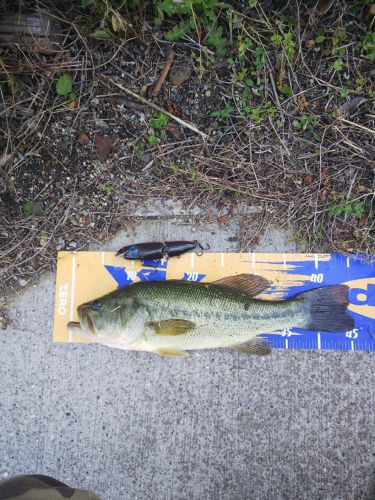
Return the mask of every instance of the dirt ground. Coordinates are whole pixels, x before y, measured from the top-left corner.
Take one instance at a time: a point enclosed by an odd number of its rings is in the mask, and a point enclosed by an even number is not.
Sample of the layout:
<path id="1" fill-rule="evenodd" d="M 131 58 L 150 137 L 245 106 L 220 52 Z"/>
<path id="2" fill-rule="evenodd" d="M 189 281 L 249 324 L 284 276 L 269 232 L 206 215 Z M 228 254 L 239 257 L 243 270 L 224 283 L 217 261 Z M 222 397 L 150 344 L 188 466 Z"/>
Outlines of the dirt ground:
<path id="1" fill-rule="evenodd" d="M 257 11 L 234 1 L 238 16 L 224 57 L 219 58 L 192 35 L 173 42 L 165 41 L 163 28 L 144 22 L 140 30 L 135 24 L 123 35 L 100 41 L 87 35 L 85 18 L 72 18 L 72 11 L 63 14 L 50 4 L 45 8 L 60 21 L 65 36 L 61 50 L 51 55 L 6 47 L 1 49 L 1 84 L 0 241 L 1 287 L 21 288 L 54 264 L 57 249 L 81 249 L 90 242 L 103 242 L 121 227 L 137 222 L 125 215 L 129 202 L 141 204 L 148 197 L 182 200 L 185 205 L 228 207 L 226 216 L 218 216 L 220 224 L 227 224 L 232 210 L 239 203 L 261 206 L 261 215 L 246 216 L 246 232 L 242 235 L 243 251 L 262 239 L 262 228 L 270 224 L 291 228 L 301 250 L 357 252 L 374 252 L 374 239 L 374 60 L 363 41 L 374 26 L 367 2 L 334 3 L 326 12 L 313 9 L 315 2 L 260 2 Z M 56 94 L 56 82 L 64 72 L 71 76 L 74 96 L 69 98 Z M 171 69 L 157 96 L 154 91 L 171 50 L 175 53 Z M 282 24 L 281 33 L 293 32 L 294 48 L 272 38 Z M 169 113 L 168 118 L 152 106 L 156 105 Z"/>

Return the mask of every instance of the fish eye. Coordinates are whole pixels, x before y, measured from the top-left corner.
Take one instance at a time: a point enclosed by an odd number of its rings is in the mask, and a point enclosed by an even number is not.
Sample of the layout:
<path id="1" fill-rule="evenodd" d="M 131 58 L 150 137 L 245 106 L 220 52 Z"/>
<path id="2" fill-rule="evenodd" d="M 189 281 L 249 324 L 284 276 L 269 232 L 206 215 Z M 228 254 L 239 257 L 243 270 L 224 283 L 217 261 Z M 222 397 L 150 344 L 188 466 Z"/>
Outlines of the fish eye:
<path id="1" fill-rule="evenodd" d="M 101 302 L 97 300 L 96 300 L 92 302 L 91 307 L 92 310 L 96 311 L 100 310 L 101 306 Z"/>

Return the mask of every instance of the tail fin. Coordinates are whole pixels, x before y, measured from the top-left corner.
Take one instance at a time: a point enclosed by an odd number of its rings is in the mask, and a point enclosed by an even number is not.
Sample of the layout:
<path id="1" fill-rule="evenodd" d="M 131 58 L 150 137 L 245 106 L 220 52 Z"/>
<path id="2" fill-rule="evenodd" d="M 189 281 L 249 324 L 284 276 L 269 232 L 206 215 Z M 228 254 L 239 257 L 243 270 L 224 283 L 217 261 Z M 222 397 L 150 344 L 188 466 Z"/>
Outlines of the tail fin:
<path id="1" fill-rule="evenodd" d="M 309 316 L 307 322 L 303 327 L 309 330 L 334 332 L 351 330 L 354 326 L 354 321 L 352 317 L 347 314 L 347 307 L 349 303 L 348 296 L 348 292 L 349 288 L 345 285 L 333 285 L 319 288 L 298 294 L 298 299 L 304 301 Z"/>

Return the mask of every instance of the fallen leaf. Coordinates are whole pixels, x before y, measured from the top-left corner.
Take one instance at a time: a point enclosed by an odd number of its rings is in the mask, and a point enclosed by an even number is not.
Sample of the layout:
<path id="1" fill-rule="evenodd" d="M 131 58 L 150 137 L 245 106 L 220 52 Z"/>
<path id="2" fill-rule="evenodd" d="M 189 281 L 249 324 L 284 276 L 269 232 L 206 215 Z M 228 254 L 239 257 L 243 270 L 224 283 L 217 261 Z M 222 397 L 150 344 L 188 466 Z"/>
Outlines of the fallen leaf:
<path id="1" fill-rule="evenodd" d="M 166 125 L 165 127 L 165 131 L 171 134 L 175 139 L 180 140 L 182 139 L 182 135 L 180 131 L 175 127 L 171 125 Z"/>
<path id="2" fill-rule="evenodd" d="M 110 154 L 112 150 L 113 144 L 113 140 L 108 136 L 103 136 L 99 134 L 95 134 L 95 146 L 96 152 L 98 159 L 102 161 L 107 159 Z"/>
<path id="3" fill-rule="evenodd" d="M 47 234 L 42 234 L 39 239 L 39 240 L 41 247 L 43 247 L 47 246 L 48 243 L 50 238 Z"/>
<path id="4" fill-rule="evenodd" d="M 374 15 L 375 17 L 375 3 L 371 5 L 369 9 L 369 13 L 370 15 Z"/>
<path id="5" fill-rule="evenodd" d="M 173 104 L 169 104 L 168 107 L 168 112 L 177 117 L 181 117 L 181 113 L 182 114 L 179 108 Z"/>
<path id="6" fill-rule="evenodd" d="M 324 187 L 327 187 L 329 182 L 329 180 L 328 176 L 325 171 L 322 171 L 321 174 L 321 182 Z"/>
<path id="7" fill-rule="evenodd" d="M 320 200 L 325 201 L 327 197 L 327 189 L 324 188 L 319 194 L 319 196 Z"/>
<path id="8" fill-rule="evenodd" d="M 349 114 L 355 111 L 354 110 L 367 101 L 367 99 L 363 97 L 358 96 L 342 104 L 339 108 L 339 113 L 342 115 Z"/>
<path id="9" fill-rule="evenodd" d="M 361 193 L 371 193 L 371 189 L 368 187 L 362 185 L 358 185 L 356 189 L 356 192 Z"/>
<path id="10" fill-rule="evenodd" d="M 70 109 L 77 109 L 79 106 L 79 98 L 76 98 L 74 99 L 68 103 L 67 104 L 66 106 Z"/>
<path id="11" fill-rule="evenodd" d="M 89 137 L 87 133 L 85 132 L 81 132 L 78 137 L 77 141 L 80 145 L 84 145 L 88 144 L 89 140 Z"/>
<path id="12" fill-rule="evenodd" d="M 306 175 L 305 178 L 305 183 L 306 185 L 310 185 L 312 182 L 312 176 L 310 175 Z"/>
<path id="13" fill-rule="evenodd" d="M 4 153 L 0 156 L 0 167 L 2 167 L 11 159 L 12 155 Z"/>
<path id="14" fill-rule="evenodd" d="M 101 241 L 105 239 L 105 234 L 102 232 L 95 232 L 93 236 L 94 236 L 94 237 L 97 241 Z"/>
<path id="15" fill-rule="evenodd" d="M 169 80 L 173 86 L 180 86 L 187 80 L 188 80 L 192 72 L 193 67 L 188 64 L 184 65 L 178 65 L 172 66 L 172 67 L 169 73 Z"/>
<path id="16" fill-rule="evenodd" d="M 228 217 L 224 215 L 217 217 L 217 221 L 219 224 L 228 225 L 229 221 Z"/>
<path id="17" fill-rule="evenodd" d="M 249 245 L 253 247 L 258 246 L 260 242 L 260 236 L 258 235 L 254 235 L 249 242 Z"/>
<path id="18" fill-rule="evenodd" d="M 73 87 L 71 76 L 67 73 L 63 73 L 58 79 L 56 83 L 56 90 L 57 94 L 61 96 L 65 96 L 69 94 L 72 90 L 72 85 Z"/>
<path id="19" fill-rule="evenodd" d="M 362 217 L 360 220 L 359 218 L 358 225 L 361 229 L 362 228 L 366 227 L 368 224 L 368 219 L 366 217 Z"/>
<path id="20" fill-rule="evenodd" d="M 283 86 L 283 82 L 285 78 L 286 74 L 286 71 L 284 66 L 281 66 L 278 76 L 278 81 L 277 86 L 278 90 L 280 90 L 281 91 Z"/>
<path id="21" fill-rule="evenodd" d="M 304 93 L 300 93 L 302 94 L 297 95 L 297 103 L 299 111 L 303 111 L 308 105 L 308 103 Z"/>
<path id="22" fill-rule="evenodd" d="M 333 4 L 335 0 L 319 0 L 318 2 L 317 9 L 319 13 L 320 14 L 322 15 L 327 13 Z"/>
<path id="23" fill-rule="evenodd" d="M 36 215 L 42 212 L 44 208 L 44 206 L 43 202 L 39 201 L 28 201 L 23 204 L 22 209 L 23 213 L 25 217 L 29 217 L 32 215 Z"/>
<path id="24" fill-rule="evenodd" d="M 310 49 L 313 49 L 315 46 L 315 40 L 311 39 L 310 39 L 306 41 L 306 47 Z"/>
<path id="25" fill-rule="evenodd" d="M 348 240 L 352 240 L 353 236 L 351 232 L 347 230 L 340 230 L 338 231 L 340 240 L 344 240 L 342 239 Z"/>

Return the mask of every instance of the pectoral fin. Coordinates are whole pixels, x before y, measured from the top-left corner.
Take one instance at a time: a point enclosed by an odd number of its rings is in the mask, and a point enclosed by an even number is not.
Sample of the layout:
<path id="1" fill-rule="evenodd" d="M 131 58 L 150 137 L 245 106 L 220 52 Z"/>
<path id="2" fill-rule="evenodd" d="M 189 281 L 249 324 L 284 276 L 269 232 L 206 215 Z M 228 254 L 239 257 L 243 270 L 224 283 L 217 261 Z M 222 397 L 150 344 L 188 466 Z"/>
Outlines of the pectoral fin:
<path id="1" fill-rule="evenodd" d="M 270 354 L 272 352 L 272 348 L 269 342 L 265 339 L 261 337 L 256 338 L 251 340 L 245 343 L 235 345 L 228 347 L 231 349 L 236 350 L 240 352 L 262 356 Z"/>
<path id="2" fill-rule="evenodd" d="M 155 352 L 164 357 L 188 357 L 189 355 L 187 352 L 183 351 L 177 351 L 170 349 L 165 349 L 167 348 L 163 349 L 157 349 Z"/>
<path id="3" fill-rule="evenodd" d="M 271 282 L 261 276 L 250 274 L 241 274 L 239 275 L 226 277 L 214 282 L 215 285 L 225 286 L 226 287 L 245 294 L 249 297 L 253 297 L 260 293 L 271 285 Z"/>
<path id="4" fill-rule="evenodd" d="M 157 335 L 165 336 L 169 336 L 180 335 L 186 334 L 195 329 L 196 327 L 195 323 L 188 320 L 178 319 L 171 319 L 162 321 L 149 323 L 149 326 L 153 327 Z"/>

